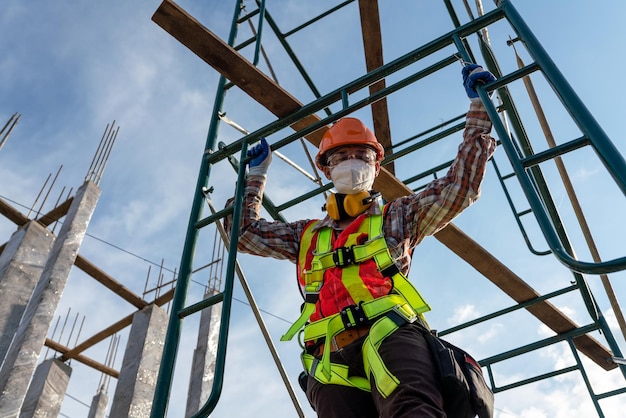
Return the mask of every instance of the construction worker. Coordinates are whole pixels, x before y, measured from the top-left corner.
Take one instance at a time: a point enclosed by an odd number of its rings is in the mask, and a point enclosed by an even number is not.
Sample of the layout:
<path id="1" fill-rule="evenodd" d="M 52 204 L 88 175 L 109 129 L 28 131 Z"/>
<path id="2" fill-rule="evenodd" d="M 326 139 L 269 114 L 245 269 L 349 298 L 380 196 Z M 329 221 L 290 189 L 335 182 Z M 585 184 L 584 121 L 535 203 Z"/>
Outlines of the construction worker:
<path id="1" fill-rule="evenodd" d="M 445 177 L 434 180 L 421 192 L 402 197 L 381 206 L 377 193 L 371 190 L 385 152 L 372 132 L 359 119 L 341 118 L 324 133 L 315 162 L 336 188 L 326 202 L 327 216 L 320 220 L 301 220 L 288 223 L 268 221 L 260 217 L 262 197 L 272 154 L 266 139 L 249 151 L 250 162 L 246 182 L 238 248 L 242 252 L 292 261 L 297 264 L 299 280 L 305 301 L 300 317 L 281 339 L 288 340 L 302 331 L 305 347 L 302 359 L 306 372 L 304 386 L 310 403 L 320 417 L 444 417 L 443 402 L 436 369 L 423 336 L 428 326 L 422 314 L 431 308 L 408 280 L 412 249 L 426 237 L 442 229 L 478 198 L 487 162 L 496 148 L 496 141 L 490 136 L 491 122 L 474 87 L 479 83 L 490 83 L 495 77 L 474 63 L 463 67 L 463 83 L 471 103 L 461 144 L 456 157 Z M 230 229 L 231 218 L 226 218 L 225 225 Z"/>

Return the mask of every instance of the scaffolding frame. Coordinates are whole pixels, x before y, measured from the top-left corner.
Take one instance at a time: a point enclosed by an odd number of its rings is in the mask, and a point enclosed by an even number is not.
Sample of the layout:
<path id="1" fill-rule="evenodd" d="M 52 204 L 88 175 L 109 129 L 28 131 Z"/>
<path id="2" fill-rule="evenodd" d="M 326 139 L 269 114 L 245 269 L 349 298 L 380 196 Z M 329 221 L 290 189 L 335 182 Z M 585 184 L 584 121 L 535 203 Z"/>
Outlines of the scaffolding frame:
<path id="1" fill-rule="evenodd" d="M 607 371 L 618 367 L 626 380 L 626 370 L 620 349 L 583 275 L 612 273 L 626 269 L 626 257 L 605 261 L 581 261 L 576 258 L 539 164 L 587 146 L 592 147 L 621 191 L 626 195 L 626 162 L 571 87 L 509 0 L 497 1 L 494 9 L 461 25 L 451 0 L 443 0 L 453 22 L 455 29 L 386 64 L 368 62 L 368 73 L 325 95 L 321 95 L 288 43 L 287 37 L 354 2 L 350 0 L 341 3 L 288 32 L 281 32 L 267 10 L 264 0 L 257 2 L 258 9 L 244 16 L 237 0 L 228 41 L 224 42 L 170 0 L 164 0 L 152 18 L 155 22 L 221 73 L 191 209 L 186 238 L 151 416 L 164 417 L 166 413 L 182 322 L 185 317 L 217 303 L 222 303 L 222 317 L 213 390 L 208 400 L 194 417 L 208 416 L 216 406 L 221 394 L 237 253 L 237 228 L 231 234 L 224 290 L 219 294 L 189 306 L 185 304 L 198 235 L 202 229 L 231 214 L 233 225 L 238 225 L 241 216 L 248 147 L 260 139 L 292 126 L 295 132 L 273 143 L 270 148 L 276 151 L 303 137 L 317 146 L 324 127 L 356 110 L 371 106 L 374 115 L 376 133 L 388 152 L 375 187 L 388 200 L 414 192 L 405 185 L 432 175 L 448 165 L 434 167 L 401 182 L 393 176 L 393 162 L 417 149 L 463 129 L 458 117 L 442 123 L 447 129 L 442 132 L 426 131 L 412 138 L 427 136 L 423 141 L 398 149 L 403 143 L 393 145 L 384 131 L 388 120 L 384 99 L 389 95 L 458 61 L 476 62 L 467 38 L 477 36 L 485 66 L 497 76 L 497 81 L 478 89 L 514 172 L 503 176 L 496 165 L 497 175 L 506 191 L 505 180 L 516 177 L 531 208 L 522 214 L 533 213 L 551 250 L 543 252 L 530 250 L 538 255 L 552 253 L 574 275 L 571 286 L 543 295 L 539 294 L 452 224 L 434 236 L 517 301 L 515 305 L 441 332 L 446 335 L 521 309 L 526 309 L 551 328 L 558 335 L 479 361 L 487 370 L 494 394 L 573 371 L 580 371 L 599 417 L 604 417 L 599 400 L 626 392 L 626 387 L 598 395 L 594 391 L 578 354 L 582 352 Z M 507 86 L 534 73 L 541 73 L 545 78 L 584 135 L 542 152 L 534 153 Z M 235 86 L 239 87 L 277 116 L 277 120 L 229 144 L 218 143 L 217 136 L 226 91 Z M 493 364 L 563 341 L 567 342 L 575 359 L 575 365 L 502 386 L 495 383 Z M 264 22 L 271 28 L 317 99 L 302 105 L 257 68 L 261 53 Z M 509 22 L 535 62 L 503 75 L 483 32 L 488 26 L 502 20 Z M 227 158 L 238 172 L 234 205 L 206 217 L 201 217 L 212 166 Z M 578 326 L 548 301 L 569 292 L 579 292 L 590 316 L 590 325 Z M 452 45 L 457 52 L 388 86 L 383 81 L 410 65 Z M 263 206 L 274 219 L 282 219 L 283 211 L 327 191 L 333 185 L 325 184 L 280 205 L 274 205 L 268 197 L 264 197 Z M 236 46 L 237 26 L 255 17 L 259 18 L 256 35 Z M 376 26 L 378 9 L 372 10 L 372 2 L 361 1 L 361 13 L 371 17 L 361 21 Z M 236 51 L 253 44 L 255 49 L 253 62 L 248 61 Z M 599 330 L 606 338 L 608 349 L 588 334 Z M 489 98 L 489 91 L 497 91 L 502 103 L 496 107 Z M 351 95 L 369 88 L 367 97 L 351 102 Z M 342 109 L 331 113 L 330 107 L 339 103 Z M 510 119 L 506 124 L 501 115 L 503 110 Z M 371 45 L 379 42 L 374 35 Z M 520 213 L 514 211 L 519 222 Z"/>

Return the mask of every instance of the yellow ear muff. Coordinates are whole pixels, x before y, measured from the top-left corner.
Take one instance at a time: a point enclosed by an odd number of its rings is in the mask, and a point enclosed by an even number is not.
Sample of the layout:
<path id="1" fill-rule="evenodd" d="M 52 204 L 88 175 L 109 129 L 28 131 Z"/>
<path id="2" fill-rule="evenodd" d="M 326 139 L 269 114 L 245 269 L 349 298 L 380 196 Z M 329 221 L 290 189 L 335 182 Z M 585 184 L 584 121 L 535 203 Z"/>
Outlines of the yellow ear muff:
<path id="1" fill-rule="evenodd" d="M 346 194 L 332 193 L 328 196 L 325 208 L 328 214 L 332 219 L 339 220 L 348 217 L 355 217 L 361 214 L 371 206 L 372 200 L 370 193 L 365 191 L 354 194 Z"/>
<path id="2" fill-rule="evenodd" d="M 355 217 L 361 214 L 371 206 L 370 193 L 365 191 L 354 194 L 346 195 L 343 203 L 344 209 L 347 215 L 351 217 Z M 367 204 L 363 202 L 368 202 Z"/>
<path id="3" fill-rule="evenodd" d="M 337 198 L 336 194 L 330 193 L 327 199 L 325 207 L 324 207 L 330 217 L 335 220 L 341 220 L 340 211 L 340 205 L 338 205 Z M 342 211 L 343 209 L 342 205 L 341 207 Z"/>

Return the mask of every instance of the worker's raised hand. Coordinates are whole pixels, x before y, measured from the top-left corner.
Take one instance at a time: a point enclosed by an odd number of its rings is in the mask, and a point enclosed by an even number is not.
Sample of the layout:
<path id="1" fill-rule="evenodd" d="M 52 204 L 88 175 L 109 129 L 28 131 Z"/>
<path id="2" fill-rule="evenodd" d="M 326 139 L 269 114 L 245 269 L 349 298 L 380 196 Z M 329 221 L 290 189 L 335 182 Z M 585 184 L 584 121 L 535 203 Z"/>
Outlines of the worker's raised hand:
<path id="1" fill-rule="evenodd" d="M 491 73 L 483 69 L 480 65 L 474 64 L 467 64 L 462 68 L 463 84 L 467 94 L 471 101 L 480 100 L 479 96 L 476 90 L 476 86 L 479 84 L 487 84 L 496 80 L 496 77 Z"/>
<path id="2" fill-rule="evenodd" d="M 268 143 L 264 137 L 263 137 L 258 145 L 255 146 L 248 150 L 247 156 L 251 158 L 249 162 L 249 174 L 264 175 L 266 174 L 272 158 L 272 153 Z"/>

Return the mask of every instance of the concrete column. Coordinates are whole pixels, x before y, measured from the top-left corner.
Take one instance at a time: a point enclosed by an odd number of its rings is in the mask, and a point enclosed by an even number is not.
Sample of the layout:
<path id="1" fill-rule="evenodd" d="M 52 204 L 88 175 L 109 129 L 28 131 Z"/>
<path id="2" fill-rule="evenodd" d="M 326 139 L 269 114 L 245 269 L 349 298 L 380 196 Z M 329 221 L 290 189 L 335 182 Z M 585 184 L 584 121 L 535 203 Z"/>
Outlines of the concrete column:
<path id="1" fill-rule="evenodd" d="M 38 367 L 34 374 L 32 381 L 25 398 L 19 418 L 58 418 L 72 370 L 70 366 L 54 358 L 43 361 Z"/>
<path id="2" fill-rule="evenodd" d="M 17 331 L 0 370 L 0 417 L 16 417 L 22 405 L 30 381 L 32 377 L 49 328 L 68 279 L 72 267 L 100 194 L 100 189 L 92 182 L 85 182 L 77 191 L 58 236 L 53 245 L 39 281 L 25 310 Z"/>
<path id="3" fill-rule="evenodd" d="M 219 303 L 201 311 L 197 344 L 193 357 L 191 371 L 185 417 L 192 417 L 204 404 L 210 395 L 214 379 L 219 331 L 221 320 L 222 304 Z M 216 290 L 210 290 L 205 295 L 205 299 L 220 292 Z"/>
<path id="4" fill-rule="evenodd" d="M 110 418 L 142 418 L 150 416 L 151 410 L 168 321 L 168 314 L 161 308 L 154 305 L 149 305 L 134 315 L 132 326 L 129 334 L 128 341 L 113 400 L 110 414 Z"/>
<path id="5" fill-rule="evenodd" d="M 30 221 L 15 232 L 0 255 L 0 313 L 0 365 L 4 359 L 11 343 L 29 299 L 40 277 L 54 240 L 54 235 L 36 221 Z"/>
<path id="6" fill-rule="evenodd" d="M 106 414 L 106 410 L 108 405 L 108 394 L 101 387 L 97 394 L 93 397 L 88 416 L 88 418 L 105 418 Z"/>

